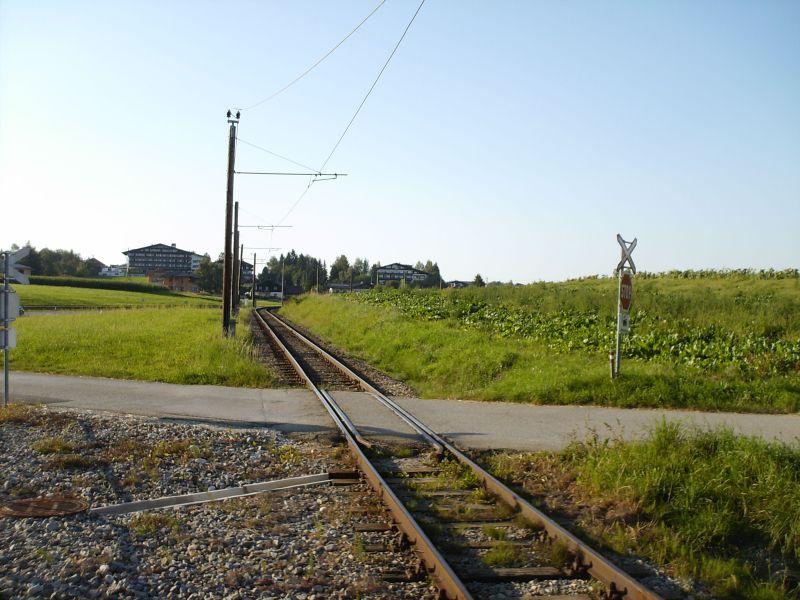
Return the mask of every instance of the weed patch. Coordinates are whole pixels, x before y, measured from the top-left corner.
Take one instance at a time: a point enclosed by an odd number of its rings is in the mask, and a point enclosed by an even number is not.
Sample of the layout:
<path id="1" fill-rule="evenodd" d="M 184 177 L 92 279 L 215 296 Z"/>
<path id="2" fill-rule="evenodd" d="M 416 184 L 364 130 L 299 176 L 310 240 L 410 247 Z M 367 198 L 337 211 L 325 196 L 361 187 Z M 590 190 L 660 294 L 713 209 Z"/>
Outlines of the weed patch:
<path id="1" fill-rule="evenodd" d="M 521 554 L 517 546 L 505 541 L 501 541 L 482 556 L 483 562 L 490 566 L 505 567 L 510 567 L 515 565 L 519 562 Z"/>
<path id="2" fill-rule="evenodd" d="M 180 522 L 175 516 L 166 514 L 158 513 L 142 512 L 135 515 L 129 520 L 129 528 L 137 535 L 143 537 L 152 536 L 158 533 L 163 532 L 177 533 L 180 528 Z"/>
<path id="3" fill-rule="evenodd" d="M 39 420 L 39 412 L 36 407 L 29 405 L 11 403 L 4 407 L 0 407 L 0 424 L 24 424 L 31 425 L 38 424 Z"/>
<path id="4" fill-rule="evenodd" d="M 68 470 L 85 470 L 93 468 L 99 465 L 99 461 L 91 457 L 84 456 L 77 454 L 67 453 L 69 454 L 58 454 L 49 459 L 47 466 L 51 469 Z"/>
<path id="5" fill-rule="evenodd" d="M 75 448 L 75 444 L 61 437 L 46 437 L 34 443 L 32 447 L 37 452 L 41 454 L 69 454 L 74 452 Z"/>
<path id="6" fill-rule="evenodd" d="M 487 525 L 483 527 L 483 534 L 492 539 L 501 541 L 506 540 L 508 534 L 507 533 L 506 528 Z"/>

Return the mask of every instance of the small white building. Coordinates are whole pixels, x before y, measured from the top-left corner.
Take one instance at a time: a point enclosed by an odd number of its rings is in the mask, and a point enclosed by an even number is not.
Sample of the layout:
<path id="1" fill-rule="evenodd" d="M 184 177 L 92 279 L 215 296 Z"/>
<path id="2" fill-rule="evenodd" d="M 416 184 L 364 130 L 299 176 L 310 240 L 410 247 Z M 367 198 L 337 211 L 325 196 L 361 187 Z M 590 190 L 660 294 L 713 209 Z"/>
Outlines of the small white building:
<path id="1" fill-rule="evenodd" d="M 121 277 L 127 275 L 127 265 L 109 265 L 101 268 L 99 275 L 105 277 Z"/>

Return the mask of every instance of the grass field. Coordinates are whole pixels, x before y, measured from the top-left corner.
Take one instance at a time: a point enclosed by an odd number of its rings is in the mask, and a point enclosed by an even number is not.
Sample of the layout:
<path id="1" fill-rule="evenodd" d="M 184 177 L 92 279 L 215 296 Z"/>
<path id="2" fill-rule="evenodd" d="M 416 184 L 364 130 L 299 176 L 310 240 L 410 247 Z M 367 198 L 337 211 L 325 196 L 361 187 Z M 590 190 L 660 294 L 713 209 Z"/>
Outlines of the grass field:
<path id="1" fill-rule="evenodd" d="M 660 424 L 645 441 L 602 443 L 596 440 L 574 444 L 560 453 L 499 453 L 485 458 L 488 467 L 499 477 L 516 484 L 554 510 L 577 514 L 576 521 L 585 535 L 596 545 L 608 547 L 621 554 L 642 556 L 676 574 L 699 578 L 715 598 L 797 598 L 800 562 L 800 446 L 769 443 L 759 439 L 738 437 L 726 430 L 699 432 L 673 424 Z"/>
<path id="2" fill-rule="evenodd" d="M 424 397 L 455 397 L 483 400 L 503 400 L 549 404 L 594 404 L 629 407 L 665 407 L 764 412 L 795 412 L 800 410 L 800 280 L 662 278 L 635 280 L 632 334 L 623 344 L 624 359 L 620 379 L 609 380 L 608 352 L 613 346 L 616 282 L 597 278 L 575 282 L 438 291 L 410 290 L 381 290 L 342 296 L 308 296 L 286 303 L 282 312 L 288 317 L 312 329 L 336 345 L 372 363 L 414 387 Z"/>
<path id="3" fill-rule="evenodd" d="M 145 309 L 133 311 L 115 311 L 25 316 L 15 322 L 18 330 L 18 347 L 10 353 L 12 368 L 38 372 L 145 380 L 187 384 L 207 384 L 252 387 L 270 387 L 273 381 L 268 371 L 253 358 L 249 329 L 240 326 L 237 339 L 223 339 L 221 335 L 220 313 L 218 309 L 191 308 Z M 246 323 L 246 308 L 240 317 L 240 323 Z"/>
<path id="4" fill-rule="evenodd" d="M 141 306 L 155 305 L 210 304 L 218 302 L 218 299 L 200 295 L 172 293 L 166 290 L 156 293 L 77 287 L 72 287 L 49 285 L 15 285 L 14 289 L 18 293 L 23 307 L 27 305 L 40 305 L 64 307 L 75 306 L 105 306 L 118 305 Z"/>

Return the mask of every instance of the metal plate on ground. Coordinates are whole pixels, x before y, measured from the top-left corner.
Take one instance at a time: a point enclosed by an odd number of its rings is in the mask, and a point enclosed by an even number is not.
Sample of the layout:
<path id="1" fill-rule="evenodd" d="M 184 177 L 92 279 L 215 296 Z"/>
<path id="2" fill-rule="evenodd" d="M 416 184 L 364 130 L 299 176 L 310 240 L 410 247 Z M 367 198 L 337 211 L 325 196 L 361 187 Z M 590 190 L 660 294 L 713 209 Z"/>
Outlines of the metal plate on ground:
<path id="1" fill-rule="evenodd" d="M 44 517 L 63 516 L 88 510 L 88 504 L 83 500 L 77 498 L 57 497 L 47 498 L 30 498 L 7 501 L 0 504 L 0 517 Z"/>

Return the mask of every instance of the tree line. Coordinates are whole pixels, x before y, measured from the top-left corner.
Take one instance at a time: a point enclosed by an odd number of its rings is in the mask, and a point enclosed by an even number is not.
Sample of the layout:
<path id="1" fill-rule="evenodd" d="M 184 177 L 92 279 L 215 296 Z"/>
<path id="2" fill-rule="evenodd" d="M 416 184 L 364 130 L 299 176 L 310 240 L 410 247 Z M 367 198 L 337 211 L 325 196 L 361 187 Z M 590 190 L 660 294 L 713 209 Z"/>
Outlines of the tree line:
<path id="1" fill-rule="evenodd" d="M 80 255 L 71 250 L 43 248 L 38 250 L 28 242 L 26 246 L 31 248 L 30 253 L 20 263 L 30 267 L 33 274 L 49 276 L 60 276 L 95 277 L 99 276 L 101 270 L 105 265 L 95 258 L 83 259 Z M 10 250 L 15 251 L 21 247 L 13 243 Z"/>
<path id="2" fill-rule="evenodd" d="M 292 294 L 303 293 L 315 289 L 326 290 L 331 283 L 351 285 L 355 287 L 370 287 L 377 283 L 377 269 L 381 266 L 379 262 L 371 263 L 367 258 L 357 257 L 351 261 L 345 254 L 338 255 L 329 268 L 324 260 L 292 250 L 286 254 L 271 257 L 257 276 L 257 284 L 262 291 L 280 291 L 282 275 L 285 292 Z M 36 275 L 57 276 L 98 277 L 104 264 L 93 258 L 85 259 L 71 250 L 43 248 L 39 250 L 32 246 L 30 253 L 23 261 Z M 199 288 L 210 293 L 222 292 L 223 266 L 222 254 L 213 262 L 207 253 L 200 264 L 197 274 Z M 429 259 L 425 263 L 418 261 L 413 267 L 429 275 L 424 281 L 413 283 L 418 287 L 439 287 L 444 281 L 437 263 Z M 478 274 L 472 284 L 485 285 Z M 12 250 L 20 249 L 17 244 L 12 244 Z"/>
<path id="3" fill-rule="evenodd" d="M 267 291 L 279 291 L 283 281 L 283 287 L 287 294 L 302 293 L 317 289 L 324 291 L 332 284 L 351 284 L 355 287 L 367 287 L 375 285 L 377 281 L 377 269 L 381 266 L 379 262 L 373 263 L 361 256 L 351 260 L 344 254 L 337 256 L 329 268 L 325 261 L 318 258 L 291 250 L 286 254 L 271 257 L 257 276 L 257 282 L 260 289 Z M 422 287 L 437 287 L 442 285 L 443 280 L 437 263 L 428 259 L 425 263 L 417 262 L 415 268 L 428 274 L 424 281 L 414 284 Z"/>

